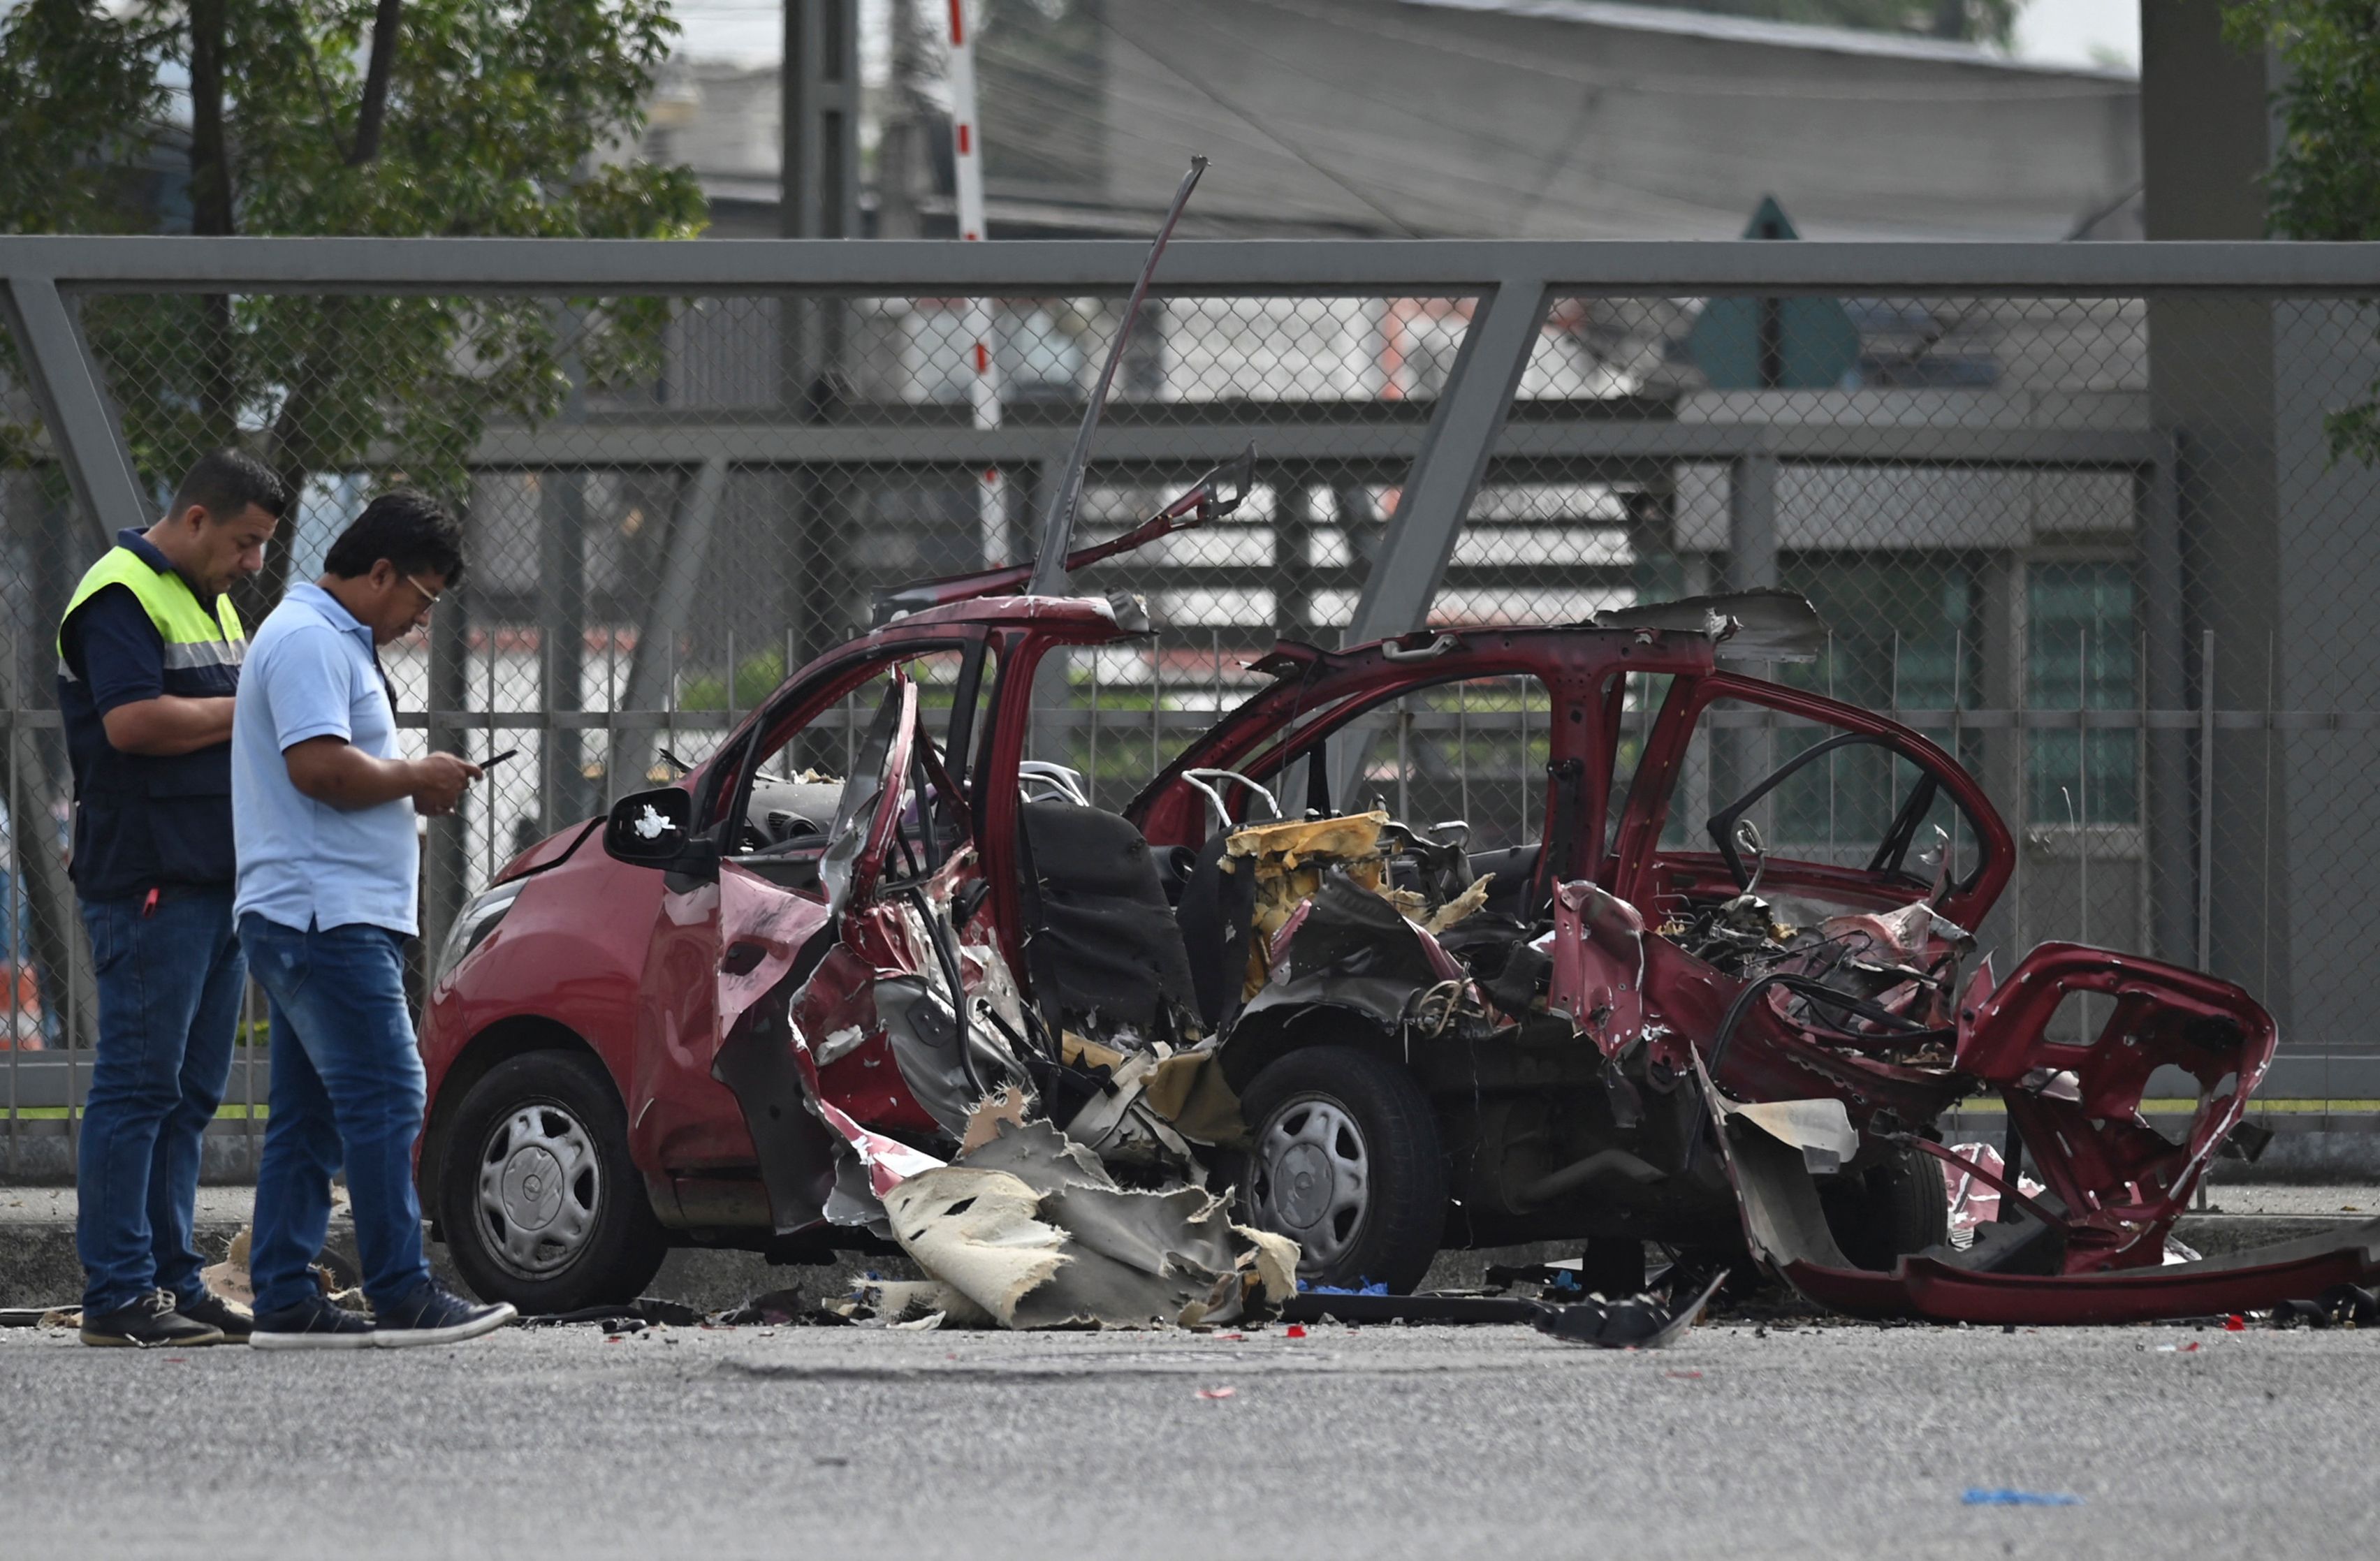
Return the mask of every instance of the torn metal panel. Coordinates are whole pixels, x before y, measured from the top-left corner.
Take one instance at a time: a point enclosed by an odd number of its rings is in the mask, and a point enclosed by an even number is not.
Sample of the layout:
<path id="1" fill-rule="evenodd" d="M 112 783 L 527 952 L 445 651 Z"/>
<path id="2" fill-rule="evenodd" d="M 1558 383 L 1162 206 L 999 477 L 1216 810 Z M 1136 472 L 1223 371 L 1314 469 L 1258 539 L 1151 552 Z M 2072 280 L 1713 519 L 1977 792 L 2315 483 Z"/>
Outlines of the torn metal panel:
<path id="1" fill-rule="evenodd" d="M 1721 654 L 1747 659 L 1808 661 L 1824 649 L 1830 631 L 1805 597 L 1781 589 L 1757 589 L 1742 592 L 1697 597 L 1598 612 L 1590 622 L 1597 629 L 1631 628 L 1650 634 L 1673 633 L 1694 635 L 1709 639 Z"/>
<path id="2" fill-rule="evenodd" d="M 838 1150 L 826 1124 L 816 1110 L 816 1070 L 805 1043 L 783 1011 L 765 1006 L 741 1022 L 713 1059 L 712 1076 L 733 1092 L 745 1113 L 770 1206 L 772 1229 L 778 1235 L 792 1235 L 826 1218 L 835 1190 Z"/>
<path id="3" fill-rule="evenodd" d="M 1551 978 L 1548 994 L 1548 1007 L 1567 1016 L 1609 1057 L 1644 1035 L 1648 1015 L 1645 987 L 1647 969 L 1645 918 L 1634 908 L 1586 880 L 1560 884 L 1555 895 Z"/>
<path id="4" fill-rule="evenodd" d="M 1231 1224 L 1224 1199 L 1189 1186 L 1150 1192 L 1120 1188 L 1091 1154 L 1044 1121 L 1017 1122 L 1003 1114 L 995 1135 L 950 1166 L 910 1177 L 883 1193 L 894 1238 L 929 1274 L 958 1289 L 1007 1327 L 1030 1328 L 1221 1323 L 1267 1317 L 1294 1291 L 1295 1245 L 1285 1239 Z"/>
<path id="5" fill-rule="evenodd" d="M 1555 1338 L 1608 1349 L 1655 1349 L 1671 1344 L 1692 1325 L 1729 1276 L 1721 1269 L 1694 1298 L 1676 1303 L 1647 1293 L 1607 1302 L 1601 1296 L 1568 1305 L 1544 1305 L 1532 1322 L 1537 1331 Z"/>
<path id="6" fill-rule="evenodd" d="M 2217 1151 L 2240 1122 L 2248 1097 L 2268 1067 L 2278 1039 L 2272 1017 L 2237 985 L 2142 957 L 2054 942 L 2034 950 L 1986 999 L 1959 1012 L 1956 1067 L 1998 1089 L 2044 1181 L 2070 1213 L 2065 1265 L 2069 1273 L 2161 1264 L 2165 1240 Z M 2196 1080 L 2202 1095 L 2184 1142 L 2177 1144 L 2145 1124 L 2139 1108 L 2153 1074 L 2168 1065 Z M 2049 1024 L 2066 998 L 2085 992 L 2114 999 L 2097 1035 L 2079 1045 L 2050 1038 Z"/>
<path id="7" fill-rule="evenodd" d="M 1160 1042 L 1144 1050 L 1125 1052 L 1069 1032 L 1062 1035 L 1062 1059 L 1099 1083 L 1101 1089 L 1062 1124 L 1069 1137 L 1091 1146 L 1106 1159 L 1166 1165 L 1203 1186 L 1205 1172 L 1184 1141 L 1232 1148 L 1246 1148 L 1246 1131 L 1236 1097 L 1223 1073 L 1217 1044 L 1210 1039 L 1184 1051 Z"/>
<path id="8" fill-rule="evenodd" d="M 1721 1100 L 1718 1107 L 1725 1117 L 1748 1123 L 1803 1154 L 1806 1168 L 1815 1174 L 1831 1174 L 1850 1163 L 1860 1151 L 1860 1139 L 1840 1098 L 1812 1099 L 1742 1104 Z"/>
<path id="9" fill-rule="evenodd" d="M 1327 872 L 1336 869 L 1352 883 L 1378 895 L 1386 886 L 1386 858 L 1379 838 L 1390 816 L 1378 810 L 1362 814 L 1313 820 L 1285 820 L 1244 829 L 1229 835 L 1220 867 L 1227 873 L 1246 875 L 1254 881 L 1252 928 L 1243 999 L 1254 998 L 1270 973 L 1274 941 L 1320 889 Z"/>
<path id="10" fill-rule="evenodd" d="M 1459 1012 L 1477 1014 L 1483 1008 L 1464 969 L 1432 936 L 1345 867 L 1333 862 L 1322 871 L 1318 888 L 1296 908 L 1265 950 L 1269 975 L 1244 1010 L 1233 1035 L 1301 1010 L 1322 1006 L 1354 1010 L 1379 1028 L 1395 1034 L 1419 1008 L 1431 1009 L 1423 1030 L 1442 1033 Z"/>
<path id="11" fill-rule="evenodd" d="M 1144 1093 L 1150 1108 L 1191 1141 L 1222 1147 L 1244 1149 L 1251 1146 L 1239 1099 L 1229 1084 L 1219 1048 L 1210 1042 L 1196 1049 L 1161 1059 L 1150 1071 Z"/>
<path id="12" fill-rule="evenodd" d="M 2049 1325 L 2130 1323 L 2265 1310 L 2342 1285 L 2380 1281 L 2380 1218 L 2338 1235 L 2319 1235 L 2224 1258 L 2080 1273 L 2052 1267 L 2043 1272 L 2022 1272 L 2036 1223 L 1977 1225 L 1974 1244 L 1964 1251 L 1946 1246 L 1901 1258 L 1890 1271 L 1862 1270 L 1845 1258 L 1828 1228 L 1810 1169 L 1795 1149 L 1738 1118 L 1730 1119 L 1721 1133 L 1726 1163 L 1739 1192 L 1745 1235 L 1755 1255 L 1814 1303 L 1860 1317 Z M 2045 1212 L 2063 1218 L 2058 1205 L 2044 1199 Z"/>
<path id="13" fill-rule="evenodd" d="M 1182 1175 L 1194 1185 L 1204 1186 L 1205 1171 L 1187 1141 L 1148 1100 L 1148 1090 L 1162 1062 L 1170 1059 L 1170 1047 L 1125 1054 L 1108 1072 L 1105 1090 L 1086 1101 L 1065 1122 L 1064 1134 L 1111 1164 L 1158 1167 Z"/>

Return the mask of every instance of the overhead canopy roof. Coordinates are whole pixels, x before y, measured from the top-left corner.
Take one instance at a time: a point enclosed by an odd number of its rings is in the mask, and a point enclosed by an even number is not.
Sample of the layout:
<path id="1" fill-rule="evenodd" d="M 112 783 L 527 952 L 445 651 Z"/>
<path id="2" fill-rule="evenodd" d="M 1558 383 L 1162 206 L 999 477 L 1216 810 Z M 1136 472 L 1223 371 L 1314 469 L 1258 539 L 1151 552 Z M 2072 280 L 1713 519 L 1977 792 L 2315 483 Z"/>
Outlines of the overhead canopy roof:
<path id="1" fill-rule="evenodd" d="M 1973 45 L 1579 0 L 1102 0 L 1103 203 L 1124 210 L 1160 207 L 1194 151 L 1215 160 L 1184 230 L 1588 238 L 1735 238 L 1765 195 L 1779 198 L 1806 238 L 1831 239 L 2124 237 L 2123 210 L 2141 182 L 2136 82 L 2130 73 L 2019 64 Z"/>

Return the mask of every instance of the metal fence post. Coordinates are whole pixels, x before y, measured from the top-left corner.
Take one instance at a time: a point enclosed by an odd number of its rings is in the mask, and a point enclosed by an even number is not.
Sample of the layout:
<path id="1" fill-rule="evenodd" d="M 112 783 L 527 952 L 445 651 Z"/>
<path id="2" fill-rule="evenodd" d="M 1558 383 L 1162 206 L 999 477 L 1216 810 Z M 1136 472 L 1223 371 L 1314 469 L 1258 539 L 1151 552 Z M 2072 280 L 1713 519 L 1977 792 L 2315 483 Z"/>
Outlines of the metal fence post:
<path id="1" fill-rule="evenodd" d="M 2145 655 L 2144 708 L 2180 712 L 2187 708 L 2187 675 L 2183 605 L 2184 587 L 2176 455 L 2170 435 L 2162 440 L 2160 457 L 2135 480 L 2142 522 L 2141 601 Z M 2158 728 L 2145 732 L 2147 786 L 2145 857 L 2167 871 L 2152 873 L 2152 949 L 2159 957 L 2179 962 L 2191 946 L 2191 912 L 2183 889 L 2189 876 L 2188 736 L 2183 728 Z"/>
<path id="2" fill-rule="evenodd" d="M 2216 631 L 2207 628 L 2201 635 L 2199 726 L 2196 956 L 2197 968 L 2211 973 L 2214 809 L 2215 805 L 2214 766 L 2216 737 Z"/>
<path id="3" fill-rule="evenodd" d="M 8 707 L 6 796 L 2 799 L 8 821 L 7 890 L 5 911 L 10 962 L 8 972 L 8 1122 L 7 1169 L 12 1179 L 20 1172 L 19 1053 L 25 1041 L 19 974 L 25 952 L 22 945 L 30 932 L 30 915 L 19 917 L 18 905 L 27 902 L 22 887 L 22 820 L 18 813 L 18 724 L 23 708 L 19 690 L 22 673 L 17 627 L 12 622 L 7 626 Z"/>
<path id="4" fill-rule="evenodd" d="M 1724 588 L 1733 592 L 1773 587 L 1778 585 L 1777 490 L 1779 464 L 1764 431 L 1755 448 L 1731 459 L 1729 468 L 1728 552 L 1722 574 Z"/>

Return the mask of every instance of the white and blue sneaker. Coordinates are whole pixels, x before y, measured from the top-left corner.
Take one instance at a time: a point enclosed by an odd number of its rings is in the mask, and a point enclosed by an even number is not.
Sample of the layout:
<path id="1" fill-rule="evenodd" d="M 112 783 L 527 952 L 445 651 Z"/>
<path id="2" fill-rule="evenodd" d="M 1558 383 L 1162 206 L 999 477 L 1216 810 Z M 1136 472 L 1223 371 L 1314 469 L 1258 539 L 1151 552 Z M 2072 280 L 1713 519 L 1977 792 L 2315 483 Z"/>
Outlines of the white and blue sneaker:
<path id="1" fill-rule="evenodd" d="M 517 1313 L 510 1303 L 477 1304 L 460 1299 L 431 1279 L 389 1308 L 377 1310 L 370 1343 L 385 1349 L 455 1343 L 488 1334 L 512 1321 Z"/>
<path id="2" fill-rule="evenodd" d="M 247 1341 L 254 1349 L 348 1349 L 372 1347 L 376 1330 L 370 1319 L 335 1305 L 318 1294 L 292 1306 L 255 1314 Z"/>

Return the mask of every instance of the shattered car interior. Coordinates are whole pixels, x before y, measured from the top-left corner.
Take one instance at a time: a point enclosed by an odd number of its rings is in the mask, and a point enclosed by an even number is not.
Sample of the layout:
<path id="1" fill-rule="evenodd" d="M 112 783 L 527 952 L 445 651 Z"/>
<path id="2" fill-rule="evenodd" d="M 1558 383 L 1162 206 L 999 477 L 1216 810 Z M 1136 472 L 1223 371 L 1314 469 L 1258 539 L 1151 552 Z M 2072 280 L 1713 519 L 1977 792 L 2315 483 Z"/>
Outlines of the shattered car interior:
<path id="1" fill-rule="evenodd" d="M 1952 755 L 1907 725 L 1766 674 L 1821 649 L 1827 627 L 1802 597 L 1772 590 L 1628 608 L 1567 625 L 1447 625 L 1336 650 L 1284 641 L 1251 668 L 1267 679 L 1116 811 L 1035 745 L 1037 683 L 1050 657 L 1147 635 L 1142 601 L 1075 593 L 1069 572 L 1232 513 L 1252 485 L 1252 452 L 1119 538 L 1076 549 L 1071 513 L 1104 380 L 1031 563 L 883 591 L 874 627 L 796 672 L 694 772 L 529 850 L 500 874 L 435 986 L 422 1035 L 433 1103 L 420 1154 L 425 1197 L 473 1288 L 545 1311 L 635 1294 L 670 1243 L 750 1246 L 786 1261 L 898 1249 L 944 1289 L 943 1313 L 1016 1326 L 1224 1322 L 1273 1314 L 1299 1289 L 1412 1291 L 1442 1249 L 1575 1241 L 1587 1291 L 1631 1297 L 1662 1260 L 1682 1296 L 1757 1265 L 1819 1305 L 1859 1316 L 2093 1323 L 2269 1307 L 2380 1268 L 2375 1230 L 2213 1262 L 2169 1261 L 2168 1236 L 2216 1155 L 2254 1136 L 2242 1116 L 2277 1041 L 2272 1017 L 2236 985 L 2155 960 L 2059 941 L 2030 950 L 2001 974 L 1975 935 L 2011 877 L 2015 843 L 1982 787 Z M 1407 815 L 1398 734 L 1415 708 L 1460 725 L 1500 699 L 1539 719 L 1521 829 Z M 1945 1115 L 1979 1095 L 2005 1108 L 2006 1137 L 1992 1163 L 1941 1140 Z M 2150 1083 L 2187 1079 L 2196 1112 L 2178 1141 L 2142 1116 Z M 1952 1237 L 1945 1175 L 1998 1192 L 1998 1216 Z"/>

